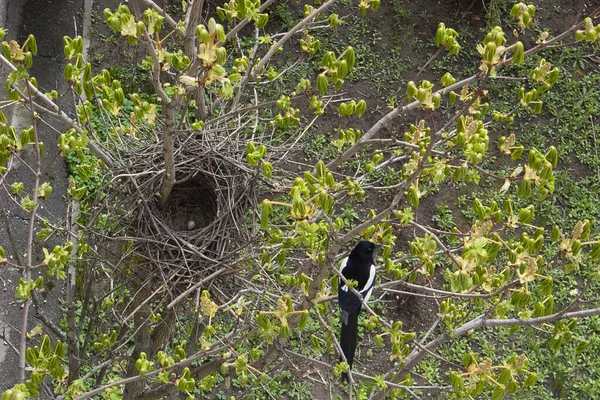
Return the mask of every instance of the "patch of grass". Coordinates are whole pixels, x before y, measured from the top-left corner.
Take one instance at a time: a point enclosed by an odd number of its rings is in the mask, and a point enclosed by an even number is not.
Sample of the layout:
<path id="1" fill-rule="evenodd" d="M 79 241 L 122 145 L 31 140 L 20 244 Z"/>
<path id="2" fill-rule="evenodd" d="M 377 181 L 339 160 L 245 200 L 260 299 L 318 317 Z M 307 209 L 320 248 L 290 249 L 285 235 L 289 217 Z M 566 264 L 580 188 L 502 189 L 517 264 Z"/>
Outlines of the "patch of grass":
<path id="1" fill-rule="evenodd" d="M 456 225 L 454 219 L 452 211 L 446 204 L 442 204 L 437 207 L 437 213 L 433 216 L 433 220 L 437 225 L 439 229 L 447 231 L 451 231 Z"/>
<path id="2" fill-rule="evenodd" d="M 136 92 L 141 91 L 145 93 L 153 93 L 152 86 L 147 73 L 138 65 L 132 65 L 126 66 L 116 65 L 111 67 L 109 71 L 112 78 L 120 81 L 123 87 L 126 92 Z"/>
<path id="3" fill-rule="evenodd" d="M 92 65 L 97 66 L 101 65 L 105 59 L 105 54 L 101 53 L 96 53 L 92 57 L 91 56 L 89 60 Z"/>
<path id="4" fill-rule="evenodd" d="M 351 206 L 350 205 L 346 205 L 343 210 L 340 216 L 344 222 L 344 227 L 349 228 L 353 227 L 354 226 L 354 222 L 359 218 L 359 216 L 355 209 Z"/>
<path id="5" fill-rule="evenodd" d="M 113 34 L 105 35 L 93 27 L 91 27 L 89 32 L 89 36 L 98 38 L 101 41 L 105 43 L 109 43 L 115 45 L 117 44 L 117 40 L 115 35 Z"/>
<path id="6" fill-rule="evenodd" d="M 295 25 L 295 20 L 292 11 L 286 3 L 280 3 L 272 10 L 272 15 L 280 20 L 281 20 L 281 28 L 287 30 L 291 28 Z"/>
<path id="7" fill-rule="evenodd" d="M 408 19 L 411 14 L 410 10 L 406 8 L 404 2 L 400 0 L 392 0 L 392 4 L 394 12 L 393 18 L 395 22 L 399 23 L 403 22 L 407 19 Z"/>

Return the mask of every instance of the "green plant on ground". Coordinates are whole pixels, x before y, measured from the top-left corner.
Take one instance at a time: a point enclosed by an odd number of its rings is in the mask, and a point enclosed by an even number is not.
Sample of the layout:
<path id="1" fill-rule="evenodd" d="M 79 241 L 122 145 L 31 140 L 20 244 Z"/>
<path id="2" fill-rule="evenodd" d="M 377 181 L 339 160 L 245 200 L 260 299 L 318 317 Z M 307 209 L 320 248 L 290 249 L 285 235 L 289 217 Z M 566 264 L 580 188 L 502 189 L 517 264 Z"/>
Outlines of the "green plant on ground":
<path id="1" fill-rule="evenodd" d="M 450 231 L 455 227 L 454 217 L 451 209 L 446 204 L 442 204 L 437 207 L 437 212 L 433 219 L 433 220 L 441 230 Z"/>

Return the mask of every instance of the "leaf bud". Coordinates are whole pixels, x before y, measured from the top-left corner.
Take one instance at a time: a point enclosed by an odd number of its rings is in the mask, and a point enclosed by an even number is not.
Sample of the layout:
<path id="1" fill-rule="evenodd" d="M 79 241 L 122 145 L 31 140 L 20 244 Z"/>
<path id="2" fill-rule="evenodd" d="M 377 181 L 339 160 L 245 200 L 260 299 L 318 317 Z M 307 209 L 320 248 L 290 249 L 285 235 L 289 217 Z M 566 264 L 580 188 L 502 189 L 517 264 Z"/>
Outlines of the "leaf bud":
<path id="1" fill-rule="evenodd" d="M 409 189 L 408 188 L 407 197 L 408 201 L 413 207 L 418 208 L 419 206 L 419 198 L 418 194 L 417 189 L 414 185 L 411 185 Z"/>
<path id="2" fill-rule="evenodd" d="M 517 17 L 520 13 L 520 5 L 518 2 L 516 5 L 515 3 L 511 9 L 510 14 L 510 15 L 514 17 Z"/>
<path id="3" fill-rule="evenodd" d="M 216 39 L 220 42 L 225 42 L 226 40 L 226 35 L 224 31 L 224 27 L 220 24 L 216 24 L 215 29 L 215 35 Z"/>
<path id="4" fill-rule="evenodd" d="M 544 239 L 543 236 L 541 236 L 536 239 L 535 240 L 533 246 L 533 252 L 538 253 L 540 252 L 544 243 Z"/>
<path id="5" fill-rule="evenodd" d="M 522 145 L 513 150 L 513 151 L 511 155 L 511 159 L 514 160 L 515 160 L 519 159 L 524 151 L 524 146 Z"/>
<path id="6" fill-rule="evenodd" d="M 279 330 L 279 336 L 282 338 L 286 338 L 290 336 L 291 332 L 291 330 L 286 320 L 283 320 Z"/>
<path id="7" fill-rule="evenodd" d="M 530 372 L 530 373 L 524 381 L 523 384 L 524 387 L 529 387 L 534 385 L 537 380 L 537 374 L 532 372 Z"/>
<path id="8" fill-rule="evenodd" d="M 456 80 L 452 75 L 451 73 L 447 72 L 442 76 L 441 80 L 442 86 L 445 87 L 449 86 L 455 83 L 456 81 Z"/>
<path id="9" fill-rule="evenodd" d="M 344 59 L 347 63 L 348 69 L 349 72 L 353 69 L 355 62 L 355 52 L 353 48 L 354 47 L 349 46 L 344 53 Z"/>
<path id="10" fill-rule="evenodd" d="M 32 53 L 29 51 L 25 53 L 23 63 L 26 68 L 31 68 L 33 61 L 32 57 Z"/>
<path id="11" fill-rule="evenodd" d="M 556 225 L 555 225 L 552 230 L 551 233 L 551 238 L 552 242 L 554 242 L 558 241 L 560 234 L 560 228 Z"/>
<path id="12" fill-rule="evenodd" d="M 32 55 L 36 55 L 38 51 L 37 43 L 34 35 L 32 34 L 30 34 L 27 39 L 25 43 L 29 46 L 27 48 L 34 54 Z"/>
<path id="13" fill-rule="evenodd" d="M 337 69 L 337 74 L 338 78 L 343 79 L 346 77 L 348 70 L 348 65 L 346 61 L 347 60 L 340 60 L 342 61 L 338 62 Z"/>
<path id="14" fill-rule="evenodd" d="M 532 189 L 531 182 L 529 179 L 523 178 L 517 192 L 518 197 L 530 198 L 532 193 Z"/>
<path id="15" fill-rule="evenodd" d="M 407 102 L 410 102 L 415 95 L 417 94 L 418 90 L 414 81 L 409 81 L 407 85 Z"/>
<path id="16" fill-rule="evenodd" d="M 573 240 L 571 246 L 571 250 L 573 255 L 576 256 L 580 254 L 581 250 L 581 241 L 579 240 Z"/>
<path id="17" fill-rule="evenodd" d="M 587 219 L 586 218 L 583 222 L 583 226 L 582 230 L 581 237 L 582 240 L 586 240 L 589 238 L 591 231 L 591 224 L 589 220 Z"/>
<path id="18" fill-rule="evenodd" d="M 227 50 L 223 47 L 218 47 L 215 51 L 217 59 L 218 64 L 224 65 L 226 61 L 227 57 Z"/>
<path id="19" fill-rule="evenodd" d="M 12 61 L 11 53 L 9 44 L 7 42 L 3 42 L 2 45 L 2 50 L 3 56 L 9 60 L 10 61 Z"/>
<path id="20" fill-rule="evenodd" d="M 461 116 L 457 119 L 456 126 L 457 133 L 464 133 L 466 130 L 466 119 L 463 117 L 465 116 Z"/>
<path id="21" fill-rule="evenodd" d="M 592 261 L 597 262 L 600 257 L 600 243 L 595 243 L 593 246 L 590 254 Z"/>
<path id="22" fill-rule="evenodd" d="M 543 166 L 540 173 L 540 177 L 545 180 L 549 179 L 552 175 L 552 169 L 553 171 L 552 165 L 550 162 L 546 161 Z"/>
<path id="23" fill-rule="evenodd" d="M 326 179 L 326 183 L 328 187 L 333 188 L 335 187 L 335 180 L 332 173 L 331 172 L 327 172 Z"/>
<path id="24" fill-rule="evenodd" d="M 531 148 L 528 154 L 528 163 L 535 169 L 538 169 L 534 167 L 533 167 L 536 163 L 536 161 L 538 158 L 538 154 L 537 150 Z"/>
<path id="25" fill-rule="evenodd" d="M 324 67 L 330 68 L 332 67 L 334 62 L 335 62 L 335 54 L 331 51 L 327 51 L 329 52 L 326 52 L 322 59 L 321 64 Z"/>
<path id="26" fill-rule="evenodd" d="M 517 258 L 517 252 L 514 250 L 509 250 L 508 254 L 508 258 L 510 262 L 514 264 L 516 262 Z"/>
<path id="27" fill-rule="evenodd" d="M 328 80 L 325 74 L 326 73 L 322 73 L 318 75 L 317 80 L 317 85 L 316 85 L 320 95 L 322 96 L 327 92 L 328 86 Z"/>
<path id="28" fill-rule="evenodd" d="M 432 101 L 435 108 L 439 108 L 441 104 L 441 95 L 438 93 L 436 93 L 432 95 Z"/>
<path id="29" fill-rule="evenodd" d="M 558 163 L 558 152 L 555 146 L 550 146 L 545 156 L 546 159 L 551 163 L 553 168 L 557 168 L 556 167 Z"/>
<path id="30" fill-rule="evenodd" d="M 349 116 L 348 105 L 348 103 L 347 103 L 343 102 L 345 103 L 340 103 L 340 105 L 338 107 L 338 113 L 343 117 Z"/>
<path id="31" fill-rule="evenodd" d="M 486 44 L 485 48 L 484 57 L 485 61 L 489 62 L 489 63 L 493 62 L 495 57 L 496 51 L 496 45 L 495 43 L 490 41 Z"/>
<path id="32" fill-rule="evenodd" d="M 264 28 L 268 22 L 269 16 L 267 13 L 261 13 L 263 14 L 259 14 L 258 18 L 255 22 L 255 26 L 260 29 Z"/>
<path id="33" fill-rule="evenodd" d="M 534 314 L 533 314 L 535 318 L 541 317 L 545 315 L 545 311 L 546 309 L 543 303 L 539 302 L 537 302 L 534 307 Z"/>
<path id="34" fill-rule="evenodd" d="M 365 100 L 361 100 L 357 103 L 356 109 L 356 113 L 360 118 L 366 111 L 367 105 Z"/>
<path id="35" fill-rule="evenodd" d="M 68 63 L 65 67 L 63 74 L 64 78 L 68 80 L 70 80 L 72 79 L 73 71 L 74 66 L 70 63 Z"/>
<path id="36" fill-rule="evenodd" d="M 528 224 L 533 220 L 534 214 L 534 207 L 533 205 L 529 205 L 528 207 L 520 209 L 518 215 L 518 221 L 524 224 Z"/>
<path id="37" fill-rule="evenodd" d="M 523 63 L 524 61 L 524 46 L 522 42 L 519 41 L 515 43 L 513 50 L 512 62 L 515 64 L 519 65 Z"/>
<path id="38" fill-rule="evenodd" d="M 263 161 L 262 164 L 262 168 L 263 174 L 266 178 L 270 179 L 272 177 L 273 171 L 273 167 L 271 163 L 266 161 Z"/>
<path id="39" fill-rule="evenodd" d="M 485 209 L 481 202 L 478 198 L 475 198 L 474 202 L 473 203 L 473 209 L 479 218 L 481 220 L 485 219 L 486 215 L 487 214 Z"/>
<path id="40" fill-rule="evenodd" d="M 561 71 L 557 68 L 553 68 L 548 74 L 548 76 L 546 80 L 546 83 L 552 86 L 553 85 L 555 84 L 559 76 L 560 72 Z"/>
<path id="41" fill-rule="evenodd" d="M 301 314 L 299 322 L 299 328 L 301 331 L 304 330 L 307 324 L 308 320 L 309 314 L 308 310 L 304 310 Z"/>
<path id="42" fill-rule="evenodd" d="M 196 35 L 199 41 L 205 44 L 209 42 L 210 37 L 209 33 L 204 25 L 198 25 L 196 28 Z"/>
<path id="43" fill-rule="evenodd" d="M 319 160 L 319 161 L 316 168 L 317 176 L 318 179 L 324 179 L 326 175 L 327 171 L 325 164 L 322 160 Z"/>
<path id="44" fill-rule="evenodd" d="M 457 93 L 453 91 L 452 90 L 449 94 L 449 101 L 451 105 L 454 105 L 456 103 L 457 97 Z"/>
<path id="45" fill-rule="evenodd" d="M 438 47 L 443 44 L 446 37 L 446 29 L 444 23 L 440 23 L 437 30 L 436 35 L 436 46 Z"/>

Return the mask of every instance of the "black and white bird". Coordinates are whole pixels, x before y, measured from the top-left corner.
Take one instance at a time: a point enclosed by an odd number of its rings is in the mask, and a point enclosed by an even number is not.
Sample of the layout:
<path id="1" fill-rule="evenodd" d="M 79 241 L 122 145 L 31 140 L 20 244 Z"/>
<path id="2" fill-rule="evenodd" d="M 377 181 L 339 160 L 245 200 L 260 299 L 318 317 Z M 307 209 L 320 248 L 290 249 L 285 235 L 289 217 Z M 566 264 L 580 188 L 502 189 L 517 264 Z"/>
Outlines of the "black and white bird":
<path id="1" fill-rule="evenodd" d="M 361 294 L 365 303 L 366 303 L 370 296 L 373 288 L 376 268 L 374 262 L 374 253 L 381 245 L 375 244 L 369 241 L 360 241 L 351 252 L 349 256 L 343 259 L 340 265 L 340 273 L 344 276 L 346 280 L 354 280 L 359 284 L 353 288 Z M 361 301 L 347 286 L 340 277 L 338 287 L 338 297 L 341 319 L 341 331 L 340 344 L 343 352 L 351 369 L 352 366 L 357 343 L 358 325 L 358 318 L 362 305 Z M 341 376 L 348 381 L 347 373 Z"/>

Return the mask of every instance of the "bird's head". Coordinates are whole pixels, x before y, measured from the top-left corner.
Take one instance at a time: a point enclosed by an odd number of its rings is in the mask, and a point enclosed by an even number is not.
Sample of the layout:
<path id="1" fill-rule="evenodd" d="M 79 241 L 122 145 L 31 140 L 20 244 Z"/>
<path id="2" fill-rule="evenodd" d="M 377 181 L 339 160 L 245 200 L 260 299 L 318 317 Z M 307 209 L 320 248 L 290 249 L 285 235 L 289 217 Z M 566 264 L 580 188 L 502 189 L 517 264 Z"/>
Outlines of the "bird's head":
<path id="1" fill-rule="evenodd" d="M 369 241 L 361 240 L 354 248 L 349 256 L 355 258 L 374 260 L 374 252 L 382 246 L 381 244 L 376 244 Z"/>

